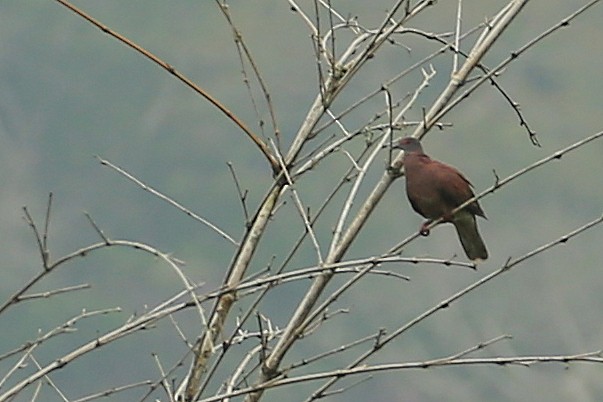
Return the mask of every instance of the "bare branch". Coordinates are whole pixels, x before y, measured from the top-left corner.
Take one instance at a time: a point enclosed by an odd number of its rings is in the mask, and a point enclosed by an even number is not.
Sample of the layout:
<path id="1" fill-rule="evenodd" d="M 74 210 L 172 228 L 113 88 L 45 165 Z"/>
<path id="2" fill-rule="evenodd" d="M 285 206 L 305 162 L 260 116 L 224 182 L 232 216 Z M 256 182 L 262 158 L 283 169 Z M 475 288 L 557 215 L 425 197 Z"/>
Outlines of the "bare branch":
<path id="1" fill-rule="evenodd" d="M 90 245 L 79 249 L 58 259 L 51 263 L 49 262 L 47 267 L 42 271 L 33 277 L 24 285 L 6 300 L 0 307 L 0 314 L 11 306 L 22 300 L 24 293 L 55 269 L 62 265 L 75 259 L 85 257 L 91 252 L 109 247 L 125 247 L 146 252 L 163 260 L 175 270 L 187 288 L 192 292 L 193 288 L 186 277 L 185 277 L 177 265 L 181 262 L 168 255 L 144 243 L 121 240 L 106 240 L 103 242 Z"/>
<path id="2" fill-rule="evenodd" d="M 145 381 L 141 381 L 129 384 L 116 387 L 89 395 L 78 399 L 73 400 L 70 402 L 86 402 L 97 399 L 105 398 L 114 394 L 129 390 L 133 388 L 136 388 L 150 385 L 152 381 L 146 380 Z"/>
<path id="3" fill-rule="evenodd" d="M 52 192 L 49 195 L 46 214 L 42 242 L 43 248 L 45 251 L 45 255 L 47 259 L 49 258 L 48 245 L 48 238 L 50 222 L 51 211 L 53 195 Z"/>
<path id="4" fill-rule="evenodd" d="M 69 286 L 58 289 L 43 292 L 39 293 L 35 293 L 19 296 L 16 301 L 22 301 L 36 299 L 45 298 L 49 298 L 56 295 L 85 289 L 89 289 L 91 286 L 88 284 L 79 284 L 81 285 Z"/>
<path id="5" fill-rule="evenodd" d="M 228 161 L 227 165 L 232 176 L 236 187 L 239 198 L 241 202 L 245 220 L 245 226 L 248 227 L 249 223 L 249 214 L 246 203 L 248 192 L 246 189 L 243 193 L 240 184 L 238 180 L 232 163 Z"/>
<path id="6" fill-rule="evenodd" d="M 61 399 L 66 402 L 69 402 L 68 398 L 64 395 L 64 394 L 52 380 L 48 375 L 45 375 L 44 378 L 45 382 L 57 393 L 60 398 Z M 37 368 L 39 371 L 42 367 L 38 362 L 33 355 L 30 355 L 29 358 L 34 364 Z"/>
<path id="7" fill-rule="evenodd" d="M 112 30 L 86 13 L 65 0 L 54 0 L 86 20 L 106 34 L 110 35 L 122 43 L 131 48 L 164 69 L 195 92 L 200 95 L 208 101 L 242 130 L 259 149 L 269 163 L 274 173 L 278 173 L 276 161 L 265 143 L 254 133 L 233 113 L 215 98 L 181 73 L 177 71 L 174 67 L 147 50 L 117 32 Z"/>
<path id="8" fill-rule="evenodd" d="M 346 369 L 303 375 L 297 377 L 278 379 L 234 391 L 230 393 L 201 399 L 200 402 L 215 402 L 223 399 L 251 393 L 267 389 L 305 382 L 334 378 L 340 378 L 354 375 L 386 371 L 417 369 L 422 369 L 445 366 L 499 365 L 519 365 L 523 366 L 546 363 L 594 363 L 599 364 L 603 363 L 600 350 L 595 352 L 572 355 L 527 356 L 455 359 L 442 363 L 440 359 L 430 361 L 384 364 L 372 366 L 367 365 L 351 369 Z"/>
<path id="9" fill-rule="evenodd" d="M 144 190 L 164 201 L 192 218 L 208 227 L 217 233 L 222 237 L 227 240 L 235 246 L 240 245 L 233 238 L 221 229 L 204 218 L 191 211 L 176 201 L 151 187 L 140 180 L 120 167 L 112 163 L 97 156 L 97 158 L 101 164 L 101 165 L 109 167 L 118 173 L 139 186 Z"/>
<path id="10" fill-rule="evenodd" d="M 165 391 L 166 395 L 170 398 L 170 402 L 174 402 L 174 401 L 173 397 L 174 393 L 171 386 L 167 380 L 167 375 L 159 358 L 157 354 L 153 353 L 153 357 L 157 366 L 158 369 L 161 375 L 161 379 L 160 383 Z M 170 318 L 172 317 L 171 315 Z"/>
<path id="11" fill-rule="evenodd" d="M 49 196 L 44 223 L 35 222 L 29 210 L 24 207 L 25 220 L 33 232 L 43 268 L 0 305 L 0 314 L 21 302 L 52 297 L 87 288 L 88 284 L 36 287 L 60 266 L 107 247 L 127 247 L 157 258 L 175 272 L 182 284 L 169 298 L 128 316 L 122 323 L 79 341 L 70 351 L 38 361 L 49 340 L 78 330 L 77 319 L 103 313 L 82 311 L 80 315 L 33 339 L 0 355 L 0 361 L 9 364 L 0 379 L 0 402 L 21 398 L 26 387 L 37 401 L 46 389 L 63 401 L 73 400 L 53 383 L 53 372 L 106 345 L 156 326 L 162 319 L 177 346 L 186 350 L 164 357 L 152 352 L 158 378 L 115 387 L 80 398 L 80 402 L 101 398 L 135 387 L 144 386 L 142 401 L 162 393 L 166 401 L 229 401 L 245 395 L 247 402 L 259 402 L 265 389 L 320 380 L 309 401 L 346 391 L 351 386 L 341 386 L 339 380 L 345 377 L 352 387 L 368 379 L 372 373 L 400 370 L 479 365 L 532 365 L 538 363 L 603 363 L 601 351 L 579 354 L 474 357 L 493 344 L 511 337 L 502 335 L 437 358 L 380 364 L 385 346 L 472 292 L 517 266 L 603 223 L 602 216 L 502 264 L 464 284 L 411 319 L 405 318 L 390 330 L 371 328 L 372 335 L 317 347 L 314 354 L 286 362 L 285 356 L 300 339 L 313 339 L 353 309 L 340 308 L 334 303 L 362 280 L 395 282 L 403 290 L 410 278 L 404 274 L 416 271 L 410 264 L 432 264 L 426 268 L 442 270 L 451 267 L 477 269 L 475 264 L 444 258 L 401 257 L 402 249 L 417 237 L 416 233 L 385 252 L 351 247 L 391 184 L 402 175 L 402 154 L 391 152 L 394 137 L 405 131 L 422 138 L 433 128 L 443 129 L 452 125 L 443 117 L 484 83 L 491 82 L 510 106 L 535 145 L 540 144 L 517 102 L 497 82 L 507 66 L 534 45 L 566 25 L 600 0 L 591 1 L 518 49 L 492 69 L 486 66 L 484 58 L 529 0 L 510 0 L 490 17 L 465 31 L 463 0 L 450 4 L 457 12 L 447 15 L 451 32 L 440 33 L 413 27 L 413 18 L 437 4 L 434 0 L 392 0 L 382 19 L 372 26 L 331 0 L 287 1 L 310 31 L 319 86 L 298 128 L 288 129 L 289 138 L 281 138 L 270 93 L 247 41 L 226 0 L 214 0 L 234 41 L 244 83 L 259 125 L 259 136 L 215 98 L 157 56 L 63 0 L 56 2 L 161 68 L 209 102 L 217 113 L 226 115 L 255 145 L 272 168 L 272 180 L 257 208 L 250 212 L 248 190 L 241 187 L 232 163 L 228 164 L 245 217 L 245 232 L 239 241 L 210 222 L 111 162 L 98 158 L 100 163 L 209 228 L 234 246 L 229 262 L 222 281 L 207 291 L 191 280 L 178 259 L 150 245 L 136 241 L 114 240 L 86 212 L 86 217 L 100 240 L 51 261 L 49 243 L 53 194 Z M 454 211 L 488 195 L 517 178 L 603 136 L 600 131 L 501 179 L 494 170 L 494 183 Z M 303 225 L 293 226 L 293 231 L 265 245 L 261 240 L 270 223 L 279 221 L 291 211 L 300 215 Z M 280 295 L 290 288 L 300 299 L 282 319 L 271 316 Z M 328 175 L 318 188 L 300 186 L 301 179 L 321 179 L 326 170 Z M 309 371 L 350 356 L 353 361 L 315 372 Z M 273 132 L 267 133 L 263 116 L 269 112 Z M 392 55 L 401 59 L 400 68 L 389 64 Z M 431 82 L 440 86 L 435 93 L 424 90 Z M 414 50 L 417 41 L 428 46 Z M 315 262 L 306 254 L 315 251 Z M 279 208 L 293 201 L 293 208 Z M 379 78 L 383 71 L 394 71 Z"/>
<path id="12" fill-rule="evenodd" d="M 236 294 L 234 290 L 239 284 L 244 275 L 272 213 L 277 204 L 284 183 L 276 183 L 262 202 L 242 243 L 231 266 L 228 271 L 224 284 L 225 291 L 218 299 L 210 316 L 207 328 L 195 345 L 194 354 L 195 358 L 187 376 L 177 390 L 177 398 L 181 397 L 185 400 L 195 400 L 201 391 L 202 379 L 209 361 L 215 350 L 215 344 L 222 333 L 226 319 L 235 300 Z"/>
<path id="13" fill-rule="evenodd" d="M 8 401 L 28 386 L 36 382 L 50 373 L 61 368 L 75 360 L 116 340 L 134 333 L 142 328 L 145 328 L 162 318 L 195 304 L 193 303 L 179 303 L 157 311 L 153 311 L 146 313 L 111 331 L 77 348 L 65 355 L 54 360 L 33 374 L 11 386 L 0 395 L 0 402 Z"/>
<path id="14" fill-rule="evenodd" d="M 533 250 L 525 255 L 514 260 L 509 259 L 505 264 L 495 271 L 485 276 L 449 297 L 443 300 L 423 313 L 398 328 L 389 335 L 383 338 L 380 344 L 376 345 L 372 350 L 368 351 L 361 355 L 350 364 L 348 368 L 352 369 L 359 366 L 359 365 L 379 350 L 386 344 L 433 315 L 437 312 L 448 307 L 454 302 L 458 300 L 465 295 L 480 287 L 532 257 L 545 251 L 557 245 L 565 243 L 571 238 L 603 222 L 603 214 L 602 216 L 568 233 L 553 241 Z M 321 390 L 326 390 L 339 379 L 334 378 L 321 387 Z"/>
<path id="15" fill-rule="evenodd" d="M 36 225 L 27 208 L 24 206 L 23 208 L 25 219 L 28 224 L 34 233 L 41 257 L 44 269 L 47 270 L 49 262 L 48 261 L 49 257 L 49 253 L 45 246 L 45 239 L 42 238 Z M 0 308 L 0 312 L 2 311 Z"/>
<path id="16" fill-rule="evenodd" d="M 454 41 L 454 46 L 453 65 L 452 70 L 453 74 L 457 72 L 459 63 L 458 58 L 460 50 L 460 37 L 462 21 L 462 0 L 457 0 L 457 6 L 456 25 Z"/>
<path id="17" fill-rule="evenodd" d="M 474 46 L 468 57 L 459 70 L 452 75 L 452 78 L 447 86 L 434 103 L 426 115 L 426 123 L 414 130 L 412 137 L 422 137 L 431 128 L 433 124 L 441 119 L 444 115 L 443 110 L 447 109 L 453 96 L 458 92 L 473 69 L 479 64 L 481 60 L 502 33 L 519 13 L 528 0 L 518 0 L 509 3 L 509 7 L 501 14 L 501 18 L 492 28 L 483 39 Z"/>
<path id="18" fill-rule="evenodd" d="M 571 21 L 583 13 L 591 7 L 600 2 L 602 0 L 593 0 L 580 8 L 573 13 L 545 31 L 515 51 L 511 52 L 510 56 L 483 76 L 468 89 L 457 97 L 436 113 L 434 113 L 432 120 L 435 121 L 439 120 L 462 101 L 471 94 L 487 80 L 488 80 L 533 46 L 553 33 L 558 30 L 569 25 Z M 535 136 L 531 135 L 531 139 L 534 145 L 539 145 L 538 141 Z M 521 123 L 525 123 L 522 118 Z"/>

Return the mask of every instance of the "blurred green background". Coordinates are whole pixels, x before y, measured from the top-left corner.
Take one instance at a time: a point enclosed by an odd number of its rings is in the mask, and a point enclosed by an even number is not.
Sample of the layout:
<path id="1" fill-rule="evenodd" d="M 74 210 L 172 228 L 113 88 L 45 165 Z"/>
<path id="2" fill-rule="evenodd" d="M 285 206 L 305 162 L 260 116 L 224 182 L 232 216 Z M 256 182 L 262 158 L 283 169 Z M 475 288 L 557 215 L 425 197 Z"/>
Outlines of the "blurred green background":
<path id="1" fill-rule="evenodd" d="M 245 228 L 240 205 L 226 161 L 232 161 L 253 211 L 272 181 L 270 171 L 251 142 L 218 111 L 163 70 L 54 2 L 3 0 L 0 4 L 0 295 L 2 301 L 42 267 L 35 241 L 22 217 L 25 204 L 41 225 L 49 192 L 55 193 L 49 242 L 53 259 L 100 240 L 82 213 L 87 210 L 109 236 L 149 243 L 186 261 L 186 273 L 210 290 L 220 282 L 233 252 L 232 246 L 204 227 L 98 163 L 94 155 L 110 160 L 239 238 Z M 444 119 L 454 127 L 431 133 L 424 142 L 427 154 L 461 168 L 480 192 L 494 182 L 493 169 L 501 178 L 559 149 L 603 129 L 601 65 L 603 61 L 603 7 L 596 6 L 507 67 L 499 82 L 520 106 L 532 128 L 537 131 L 542 148 L 532 146 L 512 110 L 491 86 L 484 86 Z M 481 201 L 489 219 L 479 225 L 492 257 L 478 271 L 423 265 L 391 268 L 412 278 L 409 283 L 376 277 L 368 278 L 339 300 L 335 308 L 350 308 L 292 351 L 287 363 L 386 328 L 391 331 L 463 287 L 501 266 L 510 257 L 517 257 L 601 215 L 603 208 L 603 142 L 599 140 L 518 180 Z M 387 347 L 372 363 L 434 358 L 452 354 L 502 334 L 514 336 L 477 355 L 568 354 L 599 350 L 603 346 L 602 229 L 596 228 L 536 258 L 464 298 Z M 0 317 L 0 355 L 82 311 L 120 306 L 124 312 L 83 321 L 79 332 L 59 338 L 40 349 L 36 357 L 43 364 L 177 292 L 182 286 L 169 267 L 136 251 L 109 249 L 63 267 L 34 291 L 41 291 L 81 283 L 92 284 L 89 290 L 19 305 Z M 92 16 L 164 59 L 213 95 L 257 131 L 257 121 L 240 74 L 241 68 L 229 28 L 213 2 L 137 0 L 127 1 L 77 2 Z M 457 367 L 381 374 L 346 393 L 329 397 L 328 401 L 568 401 L 601 401 L 603 365 L 574 364 L 525 367 Z M 313 49 L 306 27 L 285 1 L 233 2 L 230 8 L 269 87 L 285 146 L 290 143 L 315 95 L 317 83 Z M 186 351 L 170 324 L 164 321 L 155 329 L 100 350 L 50 377 L 72 398 L 132 381 L 160 376 L 150 353 L 155 351 L 169 367 Z M 393 186 L 355 243 L 349 257 L 376 255 L 415 231 L 422 220 L 410 210 L 401 181 Z M 556 0 L 529 3 L 485 60 L 492 67 L 516 49 L 585 3 Z M 383 81 L 440 46 L 415 38 L 398 38 L 413 51 L 387 48 L 360 74 L 332 109 L 341 110 L 360 95 L 378 88 Z M 274 253 L 278 263 L 302 229 L 299 217 L 287 206 L 267 232 L 253 264 L 255 272 L 269 264 Z M 410 245 L 406 254 L 447 258 L 462 252 L 451 227 L 443 227 Z M 279 289 L 260 309 L 281 326 L 305 290 L 305 282 Z M 436 32 L 453 31 L 456 2 L 441 2 L 412 22 L 412 26 Z M 371 28 L 381 20 L 390 2 L 340 1 L 333 6 Z M 336 177 L 328 177 L 326 165 L 298 183 L 305 201 L 315 209 Z M 493 1 L 463 1 L 465 30 L 484 20 L 507 2 Z M 438 74 L 416 106 L 428 106 L 447 82 L 452 56 L 433 62 Z M 314 383 L 267 394 L 267 400 L 303 400 Z M 393 90 L 399 98 L 415 87 L 422 77 L 418 71 Z M 201 327 L 192 315 L 182 315 L 180 323 L 192 340 Z M 313 266 L 316 258 L 309 244 L 294 263 L 295 267 Z M 327 239 L 337 208 L 332 208 L 318 229 L 322 240 Z M 367 110 L 345 120 L 351 129 L 359 127 L 375 113 Z M 111 400 L 139 400 L 141 390 L 111 396 Z M 380 172 L 373 172 L 362 193 L 369 191 Z M 0 362 L 3 373 L 14 360 Z M 46 401 L 60 399 L 49 391 Z M 347 163 L 342 156 L 333 166 Z M 342 357 L 347 362 L 356 351 Z"/>

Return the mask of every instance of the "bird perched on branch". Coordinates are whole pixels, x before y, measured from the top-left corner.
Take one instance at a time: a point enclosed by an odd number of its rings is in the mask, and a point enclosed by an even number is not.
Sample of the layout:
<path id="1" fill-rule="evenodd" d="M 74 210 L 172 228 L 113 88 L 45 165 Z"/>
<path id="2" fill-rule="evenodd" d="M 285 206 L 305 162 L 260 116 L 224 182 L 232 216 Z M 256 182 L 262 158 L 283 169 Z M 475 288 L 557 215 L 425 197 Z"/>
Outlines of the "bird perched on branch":
<path id="1" fill-rule="evenodd" d="M 422 225 L 420 233 L 426 237 L 429 233 L 427 226 L 435 220 L 442 218 L 444 222 L 451 222 L 455 227 L 464 250 L 468 258 L 472 260 L 485 260 L 489 256 L 486 247 L 478 231 L 476 219 L 476 215 L 486 218 L 485 214 L 477 201 L 473 202 L 453 215 L 453 210 L 474 196 L 471 183 L 455 168 L 431 158 L 425 154 L 419 141 L 411 136 L 402 139 L 392 147 L 405 151 L 403 162 L 406 179 L 406 189 L 407 195 L 413 209 L 428 220 Z"/>

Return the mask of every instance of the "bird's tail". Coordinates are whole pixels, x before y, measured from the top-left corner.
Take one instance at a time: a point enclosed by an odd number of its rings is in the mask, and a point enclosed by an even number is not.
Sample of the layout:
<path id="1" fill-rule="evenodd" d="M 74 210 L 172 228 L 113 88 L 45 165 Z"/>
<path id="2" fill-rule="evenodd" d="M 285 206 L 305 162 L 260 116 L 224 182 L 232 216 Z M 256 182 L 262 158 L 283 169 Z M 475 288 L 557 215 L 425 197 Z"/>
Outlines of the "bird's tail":
<path id="1" fill-rule="evenodd" d="M 488 257 L 488 253 L 485 245 L 479 233 L 475 216 L 470 213 L 462 213 L 457 214 L 453 222 L 459 237 L 461 243 L 467 256 L 471 260 L 486 260 Z"/>

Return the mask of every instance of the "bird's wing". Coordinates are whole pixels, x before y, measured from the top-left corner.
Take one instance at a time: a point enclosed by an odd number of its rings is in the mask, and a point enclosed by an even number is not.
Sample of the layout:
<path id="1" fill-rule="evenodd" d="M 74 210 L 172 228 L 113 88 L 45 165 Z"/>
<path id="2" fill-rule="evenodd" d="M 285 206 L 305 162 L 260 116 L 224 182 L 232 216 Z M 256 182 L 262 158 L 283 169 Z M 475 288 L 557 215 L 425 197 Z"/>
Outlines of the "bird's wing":
<path id="1" fill-rule="evenodd" d="M 452 209 L 457 207 L 474 196 L 472 189 L 472 185 L 468 179 L 454 167 L 437 161 L 432 161 L 432 168 L 437 182 L 439 194 L 444 202 Z M 477 202 L 469 205 L 466 209 L 473 214 L 483 216 L 485 215 Z"/>

